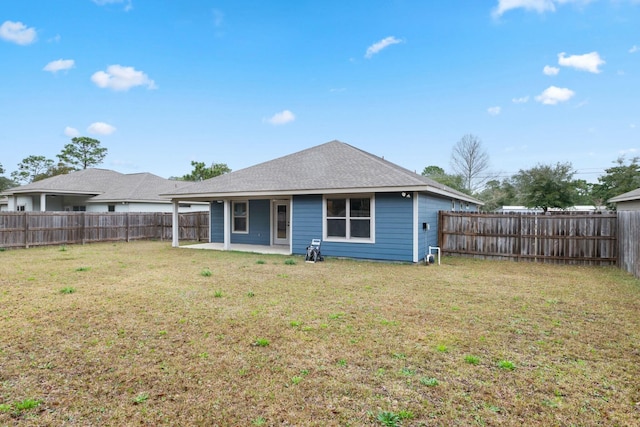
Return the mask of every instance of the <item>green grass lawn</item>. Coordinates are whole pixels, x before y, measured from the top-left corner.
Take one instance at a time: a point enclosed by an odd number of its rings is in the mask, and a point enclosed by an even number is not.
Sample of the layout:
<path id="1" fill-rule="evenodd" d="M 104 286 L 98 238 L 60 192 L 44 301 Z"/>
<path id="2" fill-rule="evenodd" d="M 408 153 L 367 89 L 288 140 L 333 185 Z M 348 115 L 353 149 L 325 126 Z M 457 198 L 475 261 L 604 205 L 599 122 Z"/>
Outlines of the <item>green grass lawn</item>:
<path id="1" fill-rule="evenodd" d="M 331 259 L 315 264 L 304 263 L 303 258 L 170 248 L 167 242 L 139 242 L 0 251 L 0 425 L 161 425 L 278 426 L 282 425 L 351 426 L 589 425 L 618 426 L 637 425 L 640 415 L 640 281 L 617 269 L 444 258 L 441 266 L 374 263 Z"/>

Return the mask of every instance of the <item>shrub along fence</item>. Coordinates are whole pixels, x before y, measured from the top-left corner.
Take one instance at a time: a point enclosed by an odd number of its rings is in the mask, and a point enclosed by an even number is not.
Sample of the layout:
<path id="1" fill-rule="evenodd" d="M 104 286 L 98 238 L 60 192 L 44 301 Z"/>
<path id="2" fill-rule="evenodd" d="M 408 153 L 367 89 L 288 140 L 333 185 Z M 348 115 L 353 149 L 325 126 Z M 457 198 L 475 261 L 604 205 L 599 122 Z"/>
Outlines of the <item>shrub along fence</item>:
<path id="1" fill-rule="evenodd" d="M 172 213 L 153 213 L 131 212 L 124 213 L 54 212 L 1 212 L 0 217 L 0 248 L 12 248 L 67 244 L 81 244 L 95 242 L 140 240 L 145 239 L 172 240 Z M 209 213 L 205 212 L 179 213 L 179 236 L 180 240 L 209 241 Z"/>
<path id="2" fill-rule="evenodd" d="M 439 239 L 441 251 L 446 254 L 471 256 L 488 259 L 505 259 L 565 264 L 606 265 L 617 265 L 619 251 L 629 252 L 627 248 L 618 246 L 618 217 L 616 213 L 589 214 L 564 213 L 542 214 L 517 213 L 513 214 L 450 212 L 441 211 L 439 217 Z"/>

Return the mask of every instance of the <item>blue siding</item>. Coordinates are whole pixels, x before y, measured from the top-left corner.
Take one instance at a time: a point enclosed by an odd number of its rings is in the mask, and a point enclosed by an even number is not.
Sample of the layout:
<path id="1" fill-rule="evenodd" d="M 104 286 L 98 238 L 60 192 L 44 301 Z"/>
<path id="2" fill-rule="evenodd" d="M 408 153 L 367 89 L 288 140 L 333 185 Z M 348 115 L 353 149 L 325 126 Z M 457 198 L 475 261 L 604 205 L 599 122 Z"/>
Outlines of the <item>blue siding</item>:
<path id="1" fill-rule="evenodd" d="M 292 201 L 293 217 L 291 232 L 292 244 L 292 252 L 295 254 L 306 254 L 306 248 L 310 243 L 312 239 L 322 239 L 322 195 L 306 195 L 304 196 L 294 196 Z"/>
<path id="2" fill-rule="evenodd" d="M 249 233 L 231 233 L 231 243 L 251 244 L 260 245 L 270 245 L 270 212 L 271 206 L 269 200 L 249 200 Z M 212 203 L 210 212 L 211 216 L 211 242 L 224 242 L 224 203 Z"/>
<path id="3" fill-rule="evenodd" d="M 402 198 L 399 193 L 377 193 L 375 197 L 375 243 L 322 242 L 322 253 L 327 256 L 394 261 L 413 261 L 413 207 L 411 199 Z M 298 196 L 293 199 L 293 253 L 304 254 L 312 238 L 322 238 L 322 196 Z"/>
<path id="4" fill-rule="evenodd" d="M 271 210 L 270 200 L 266 200 L 249 200 L 248 216 L 249 222 L 249 233 L 231 233 L 231 243 L 263 245 L 270 245 L 270 208 Z"/>
<path id="5" fill-rule="evenodd" d="M 442 210 L 451 210 L 452 204 L 451 199 L 421 193 L 418 197 L 418 258 L 421 259 L 426 253 L 429 246 L 438 246 L 438 212 Z M 425 231 L 421 225 L 426 222 L 429 226 L 429 230 Z"/>
<path id="6" fill-rule="evenodd" d="M 210 206 L 210 235 L 211 242 L 224 243 L 224 203 L 218 203 L 214 201 Z"/>
<path id="7" fill-rule="evenodd" d="M 438 215 L 439 211 L 452 211 L 452 199 L 429 194 L 421 193 L 418 200 L 418 240 L 418 255 L 419 259 L 425 255 L 429 246 L 439 246 L 438 237 L 439 232 Z M 466 208 L 466 203 L 456 200 L 455 203 L 456 210 L 464 210 L 470 212 L 478 212 L 478 205 L 469 203 L 468 211 Z M 430 225 L 430 229 L 425 232 L 421 226 L 425 222 Z"/>

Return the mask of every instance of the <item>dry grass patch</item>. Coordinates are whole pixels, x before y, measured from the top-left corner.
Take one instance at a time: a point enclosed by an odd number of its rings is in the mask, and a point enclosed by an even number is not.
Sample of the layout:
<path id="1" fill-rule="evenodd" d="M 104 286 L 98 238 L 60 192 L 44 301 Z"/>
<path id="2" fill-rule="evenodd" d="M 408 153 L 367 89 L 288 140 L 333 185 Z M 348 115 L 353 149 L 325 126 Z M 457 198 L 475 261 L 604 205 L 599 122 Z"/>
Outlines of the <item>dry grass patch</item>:
<path id="1" fill-rule="evenodd" d="M 344 425 L 634 425 L 640 416 L 640 283 L 618 269 L 557 266 L 447 258 L 441 267 L 358 262 L 330 259 L 318 264 L 303 263 L 301 258 L 171 248 L 164 242 L 139 242 L 6 251 L 0 253 L 0 425 Z"/>

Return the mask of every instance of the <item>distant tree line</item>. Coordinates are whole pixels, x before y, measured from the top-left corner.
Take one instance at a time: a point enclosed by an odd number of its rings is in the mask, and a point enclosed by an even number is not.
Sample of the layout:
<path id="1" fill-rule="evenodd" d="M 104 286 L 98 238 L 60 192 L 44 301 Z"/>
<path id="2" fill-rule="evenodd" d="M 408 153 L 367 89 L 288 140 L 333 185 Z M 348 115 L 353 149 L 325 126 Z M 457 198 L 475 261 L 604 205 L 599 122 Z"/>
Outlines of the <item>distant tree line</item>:
<path id="1" fill-rule="evenodd" d="M 84 169 L 101 164 L 106 156 L 108 149 L 102 146 L 99 140 L 87 137 L 73 137 L 70 143 L 66 144 L 57 156 L 58 162 L 41 155 L 31 155 L 23 159 L 18 165 L 18 169 L 10 173 L 11 179 L 4 176 L 4 168 L 0 167 L 0 191 L 14 186 L 26 184 L 43 179 L 77 170 Z"/>
<path id="2" fill-rule="evenodd" d="M 640 157 L 627 158 L 621 157 L 599 177 L 597 183 L 589 183 L 584 180 L 574 178 L 576 173 L 570 162 L 551 165 L 539 164 L 529 169 L 522 169 L 510 177 L 499 179 L 496 174 L 489 171 L 489 157 L 479 137 L 467 133 L 453 146 L 450 164 L 453 173 L 447 173 L 442 167 L 433 165 L 424 168 L 422 175 L 483 201 L 483 210 L 492 211 L 507 205 L 520 205 L 530 208 L 539 208 L 546 212 L 550 208 L 566 208 L 576 205 L 603 206 L 610 198 L 640 187 Z M 18 169 L 6 177 L 4 167 L 0 163 L 0 192 L 15 186 L 102 164 L 108 150 L 97 140 L 86 137 L 74 137 L 57 156 L 58 162 L 39 155 L 28 156 L 18 164 Z M 232 172 L 226 163 L 212 163 L 209 167 L 205 162 L 191 161 L 192 171 L 180 177 L 170 177 L 169 179 L 185 181 L 201 181 Z"/>
<path id="3" fill-rule="evenodd" d="M 503 206 L 516 205 L 541 209 L 545 212 L 551 208 L 563 209 L 577 205 L 605 206 L 607 200 L 620 194 L 640 188 L 640 157 L 627 158 L 621 157 L 617 159 L 612 167 L 605 169 L 605 174 L 599 177 L 597 183 L 590 183 L 581 179 L 574 179 L 576 172 L 570 162 L 549 165 L 539 164 L 529 169 L 522 169 L 517 173 L 501 180 L 489 171 L 489 158 L 479 138 L 473 135 L 465 135 L 453 148 L 451 156 L 451 167 L 455 173 L 449 174 L 441 167 L 432 165 L 424 168 L 422 175 L 481 200 L 486 204 L 481 208 L 485 211 L 493 211 Z M 608 206 L 611 210 L 616 207 Z"/>

